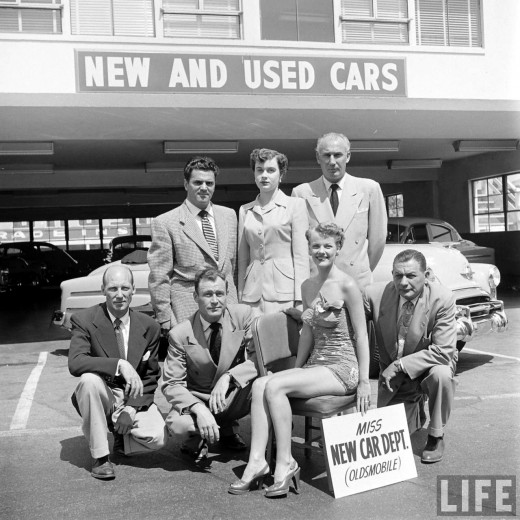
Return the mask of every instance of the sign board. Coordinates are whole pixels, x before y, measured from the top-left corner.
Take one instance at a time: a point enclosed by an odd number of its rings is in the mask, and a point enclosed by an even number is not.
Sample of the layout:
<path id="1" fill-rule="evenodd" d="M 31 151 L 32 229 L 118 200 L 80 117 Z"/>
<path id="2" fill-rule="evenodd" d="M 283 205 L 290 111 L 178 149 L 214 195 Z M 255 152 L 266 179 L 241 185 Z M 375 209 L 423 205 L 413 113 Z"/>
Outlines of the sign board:
<path id="1" fill-rule="evenodd" d="M 207 55 L 164 53 L 88 51 L 76 50 L 76 79 L 78 92 L 194 93 L 235 94 L 280 94 L 391 97 L 406 97 L 405 70 L 405 59 L 401 58 L 333 57 L 325 57 L 234 55 Z"/>
<path id="2" fill-rule="evenodd" d="M 322 427 L 328 475 L 332 483 L 335 497 L 339 498 L 417 477 L 417 473 L 403 404 L 369 410 L 363 417 L 360 413 L 331 417 L 322 421 Z"/>

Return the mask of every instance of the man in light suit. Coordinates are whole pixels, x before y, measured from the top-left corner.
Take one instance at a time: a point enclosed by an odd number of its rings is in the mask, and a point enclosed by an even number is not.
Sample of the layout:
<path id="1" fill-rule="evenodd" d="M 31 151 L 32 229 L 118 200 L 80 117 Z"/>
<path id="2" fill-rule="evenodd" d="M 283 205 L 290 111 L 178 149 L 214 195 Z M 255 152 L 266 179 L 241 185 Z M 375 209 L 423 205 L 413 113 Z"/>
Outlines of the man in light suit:
<path id="1" fill-rule="evenodd" d="M 71 315 L 72 336 L 69 352 L 68 363 L 70 374 L 81 378 L 72 398 L 73 403 L 83 420 L 83 431 L 94 459 L 91 475 L 99 479 L 115 479 L 113 466 L 109 459 L 108 430 L 113 428 L 114 438 L 114 452 L 127 455 L 159 449 L 165 444 L 167 432 L 163 418 L 153 400 L 159 374 L 158 352 L 160 329 L 155 320 L 139 312 L 132 311 L 129 307 L 135 290 L 132 273 L 126 266 L 116 265 L 107 268 L 103 276 L 102 289 L 107 301 Z"/>
<path id="2" fill-rule="evenodd" d="M 292 195 L 306 200 L 310 227 L 330 220 L 345 230 L 345 244 L 337 257 L 336 265 L 355 279 L 361 288 L 372 282 L 372 273 L 380 259 L 385 245 L 387 230 L 387 217 L 384 199 L 379 184 L 371 179 L 357 178 L 346 173 L 346 166 L 350 159 L 350 142 L 343 134 L 329 133 L 321 137 L 317 142 L 316 159 L 322 170 L 322 176 L 312 182 L 299 185 L 293 189 Z M 316 266 L 310 261 L 311 275 L 315 273 Z"/>
<path id="3" fill-rule="evenodd" d="M 424 255 L 416 250 L 404 250 L 396 256 L 393 263 L 393 282 L 368 286 L 365 291 L 365 307 L 368 317 L 374 321 L 376 335 L 380 358 L 380 373 L 378 395 L 378 407 L 404 403 L 407 416 L 410 434 L 421 428 L 425 420 L 423 405 L 423 394 L 427 394 L 430 414 L 429 435 L 421 459 L 425 464 L 441 461 L 444 450 L 444 430 L 452 408 L 456 383 L 454 378 L 458 354 L 456 349 L 457 333 L 455 301 L 452 292 L 441 284 L 428 272 Z"/>
<path id="4" fill-rule="evenodd" d="M 252 383 L 257 376 L 256 358 L 250 329 L 253 317 L 252 308 L 241 304 L 227 304 L 227 280 L 222 272 L 207 268 L 196 275 L 194 296 L 198 309 L 191 317 L 175 326 L 169 334 L 169 350 L 164 364 L 162 391 L 172 407 L 166 421 L 169 430 L 183 442 L 181 452 L 191 455 L 197 462 L 206 458 L 208 443 L 219 442 L 225 448 L 239 451 L 245 449 L 246 445 L 234 428 L 237 420 L 249 413 Z"/>
<path id="5" fill-rule="evenodd" d="M 206 266 L 220 270 L 224 273 L 228 284 L 230 301 L 237 302 L 237 296 L 234 278 L 236 263 L 237 221 L 235 212 L 231 209 L 211 203 L 219 170 L 213 160 L 207 157 L 196 157 L 189 160 L 184 169 L 184 186 L 187 193 L 186 200 L 178 207 L 152 220 L 152 243 L 148 253 L 148 262 L 150 267 L 149 286 L 153 306 L 162 330 L 165 336 L 172 327 L 189 317 L 198 308 L 192 296 L 195 274 Z"/>

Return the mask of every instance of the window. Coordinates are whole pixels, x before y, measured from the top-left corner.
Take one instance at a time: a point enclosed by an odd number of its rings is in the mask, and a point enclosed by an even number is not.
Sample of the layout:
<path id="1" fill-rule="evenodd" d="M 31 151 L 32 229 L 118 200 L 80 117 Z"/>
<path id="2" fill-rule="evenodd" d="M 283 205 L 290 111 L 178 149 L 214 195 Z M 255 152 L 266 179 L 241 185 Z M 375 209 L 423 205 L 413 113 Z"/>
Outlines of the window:
<path id="1" fill-rule="evenodd" d="M 61 11 L 61 0 L 2 0 L 0 7 L 0 33 L 21 33 L 44 34 L 62 34 Z"/>
<path id="2" fill-rule="evenodd" d="M 341 0 L 341 21 L 342 43 L 398 44 L 409 44 L 409 36 L 408 0 Z"/>
<path id="3" fill-rule="evenodd" d="M 5 242 L 11 242 L 30 241 L 30 225 L 29 221 L 19 221 L 17 222 L 0 222 L 0 243 Z"/>
<path id="4" fill-rule="evenodd" d="M 432 237 L 431 238 L 432 242 L 448 242 L 457 241 L 460 239 L 454 235 L 451 229 L 445 226 L 437 224 L 430 223 L 430 229 Z"/>
<path id="5" fill-rule="evenodd" d="M 474 232 L 514 231 L 520 230 L 520 172 L 516 173 L 484 179 L 472 181 L 473 214 L 474 224 Z"/>
<path id="6" fill-rule="evenodd" d="M 403 194 L 401 193 L 398 194 L 394 194 L 386 196 L 385 198 L 387 210 L 388 217 L 404 217 Z"/>
<path id="7" fill-rule="evenodd" d="M 416 21 L 417 45 L 479 47 L 482 46 L 480 0 L 416 0 Z"/>
<path id="8" fill-rule="evenodd" d="M 241 35 L 241 23 L 240 0 L 163 0 L 163 14 L 164 36 L 176 38 L 208 38 L 239 39 Z"/>
<path id="9" fill-rule="evenodd" d="M 123 218 L 119 219 L 102 219 L 103 235 L 103 248 L 107 249 L 109 246 L 111 240 L 116 237 L 122 236 L 133 235 L 133 224 L 131 218 Z"/>
<path id="10" fill-rule="evenodd" d="M 136 234 L 141 235 L 151 235 L 151 218 L 136 218 Z"/>
<path id="11" fill-rule="evenodd" d="M 124 36 L 151 37 L 155 36 L 154 19 L 154 7 L 153 0 L 70 0 L 72 34 L 81 35 Z"/>
<path id="12" fill-rule="evenodd" d="M 35 221 L 33 224 L 33 240 L 38 241 L 43 241 L 52 243 L 65 250 L 66 246 L 66 242 L 65 221 Z"/>
<path id="13" fill-rule="evenodd" d="M 100 228 L 98 219 L 93 219 L 89 220 L 72 220 L 68 221 L 69 231 L 69 237 L 68 250 L 84 250 L 101 249 L 100 236 Z"/>
<path id="14" fill-rule="evenodd" d="M 278 0 L 261 0 L 260 4 L 261 12 L 261 36 L 263 40 L 303 41 L 318 42 L 334 42 L 334 27 L 333 4 L 332 0 Z"/>

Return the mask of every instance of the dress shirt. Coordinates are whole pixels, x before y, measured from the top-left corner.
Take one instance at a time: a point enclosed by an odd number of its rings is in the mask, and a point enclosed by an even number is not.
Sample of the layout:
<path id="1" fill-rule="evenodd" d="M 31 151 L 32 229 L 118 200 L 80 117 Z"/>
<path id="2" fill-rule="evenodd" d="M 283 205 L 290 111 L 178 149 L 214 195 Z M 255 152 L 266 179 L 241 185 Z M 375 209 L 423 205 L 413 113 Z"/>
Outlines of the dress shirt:
<path id="1" fill-rule="evenodd" d="M 210 327 L 211 323 L 206 320 L 201 316 L 200 315 L 200 319 L 206 341 L 209 348 L 210 339 L 212 331 Z M 221 324 L 221 333 L 223 332 L 222 325 L 222 316 L 217 322 Z"/>
<path id="2" fill-rule="evenodd" d="M 198 226 L 203 234 L 202 221 L 198 212 L 203 211 L 186 199 L 186 205 L 193 216 Z M 209 203 L 205 210 L 207 213 L 209 222 L 213 230 L 215 237 L 217 237 L 215 222 L 215 220 L 213 212 L 213 208 L 211 203 Z"/>
<path id="3" fill-rule="evenodd" d="M 119 318 L 121 321 L 120 328 L 123 336 L 125 353 L 125 358 L 128 359 L 128 345 L 130 325 L 130 315 L 128 310 L 127 312 L 123 317 Z M 116 317 L 107 309 L 110 319 L 115 330 L 115 323 Z M 118 364 L 115 376 L 120 376 L 119 363 L 118 363 Z"/>
<path id="4" fill-rule="evenodd" d="M 345 176 L 340 180 L 334 183 L 332 183 L 322 176 L 323 181 L 329 197 L 329 201 L 332 193 L 331 186 L 333 184 L 337 184 L 338 187 L 336 191 L 338 198 L 338 203 L 340 202 L 345 182 Z"/>

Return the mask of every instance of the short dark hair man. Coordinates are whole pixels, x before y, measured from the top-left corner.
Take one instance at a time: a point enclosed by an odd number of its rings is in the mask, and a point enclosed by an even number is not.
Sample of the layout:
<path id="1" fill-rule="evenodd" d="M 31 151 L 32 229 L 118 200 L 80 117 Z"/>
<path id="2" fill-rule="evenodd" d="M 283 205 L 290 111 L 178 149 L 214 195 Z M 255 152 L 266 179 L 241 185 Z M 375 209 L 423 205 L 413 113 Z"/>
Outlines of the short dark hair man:
<path id="1" fill-rule="evenodd" d="M 184 186 L 187 193 L 186 200 L 178 207 L 152 220 L 152 243 L 148 253 L 148 262 L 150 267 L 149 286 L 153 306 L 162 329 L 167 332 L 174 326 L 189 317 L 197 308 L 192 296 L 195 276 L 198 270 L 209 267 L 223 271 L 228 284 L 230 301 L 236 303 L 237 297 L 234 278 L 236 268 L 237 218 L 235 212 L 229 208 L 212 204 L 211 199 L 215 190 L 216 178 L 220 170 L 212 159 L 207 157 L 194 157 L 187 162 L 184 169 Z"/>
<path id="2" fill-rule="evenodd" d="M 88 442 L 94 460 L 91 475 L 99 479 L 110 479 L 115 477 L 113 466 L 109 459 L 108 430 L 114 429 L 114 451 L 128 455 L 159 449 L 164 445 L 167 433 L 162 416 L 153 401 L 159 375 L 158 352 L 160 329 L 155 320 L 129 308 L 135 289 L 132 273 L 126 266 L 114 265 L 105 269 L 101 289 L 107 301 L 71 315 L 72 331 L 68 362 L 70 374 L 81 378 L 72 398 L 73 403 L 83 420 L 83 432 Z"/>
<path id="3" fill-rule="evenodd" d="M 219 441 L 225 448 L 237 450 L 245 449 L 246 445 L 234 428 L 237 420 L 249 413 L 252 383 L 257 376 L 255 352 L 250 329 L 253 317 L 251 308 L 242 304 L 227 304 L 228 295 L 226 277 L 222 272 L 210 268 L 197 273 L 194 284 L 195 288 L 194 297 L 198 310 L 188 319 L 178 324 L 170 331 L 168 354 L 164 364 L 162 391 L 172 407 L 165 423 L 173 434 L 184 441 L 180 451 L 188 452 L 199 460 L 205 458 L 208 443 Z"/>
<path id="4" fill-rule="evenodd" d="M 379 380 L 378 407 L 401 403 L 405 405 L 410 433 L 420 429 L 424 423 L 423 394 L 428 396 L 430 419 L 428 440 L 422 455 L 422 462 L 429 463 L 440 461 L 444 451 L 444 429 L 450 415 L 456 384 L 454 377 L 456 368 L 457 354 L 456 344 L 457 336 L 455 301 L 451 291 L 429 276 L 424 255 L 417 250 L 404 250 L 396 256 L 393 263 L 393 282 L 368 286 L 365 291 L 365 305 L 369 318 L 373 320 L 379 349 L 381 374 Z"/>

